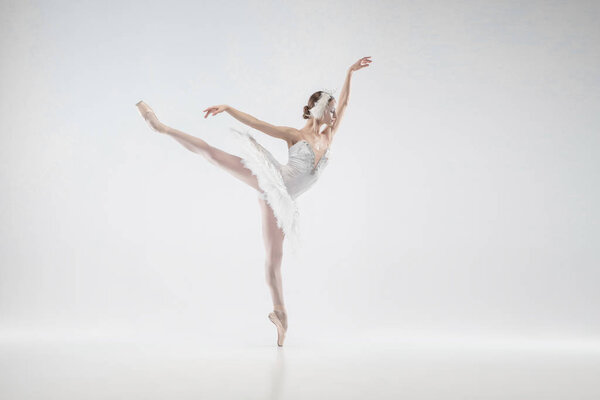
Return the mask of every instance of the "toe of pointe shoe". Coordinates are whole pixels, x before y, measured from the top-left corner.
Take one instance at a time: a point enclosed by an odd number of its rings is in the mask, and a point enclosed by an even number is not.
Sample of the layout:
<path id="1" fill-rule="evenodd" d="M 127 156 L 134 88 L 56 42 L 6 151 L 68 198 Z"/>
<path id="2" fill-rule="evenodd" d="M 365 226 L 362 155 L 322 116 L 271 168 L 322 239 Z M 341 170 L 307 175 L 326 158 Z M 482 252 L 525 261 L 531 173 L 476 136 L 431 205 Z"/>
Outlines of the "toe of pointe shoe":
<path id="1" fill-rule="evenodd" d="M 136 106 L 136 107 L 147 110 L 151 110 L 150 106 L 147 104 L 142 100 L 141 100 L 135 104 Z"/>
<path id="2" fill-rule="evenodd" d="M 276 325 L 277 329 L 277 343 L 279 347 L 282 347 L 285 339 L 286 330 L 283 327 L 282 323 L 278 317 L 275 312 L 272 312 L 268 314 L 268 318 Z"/>
<path id="3" fill-rule="evenodd" d="M 152 108 L 142 101 L 141 101 L 137 103 L 136 102 L 136 106 L 141 115 L 145 118 L 147 114 L 151 113 L 154 114 L 155 114 Z"/>

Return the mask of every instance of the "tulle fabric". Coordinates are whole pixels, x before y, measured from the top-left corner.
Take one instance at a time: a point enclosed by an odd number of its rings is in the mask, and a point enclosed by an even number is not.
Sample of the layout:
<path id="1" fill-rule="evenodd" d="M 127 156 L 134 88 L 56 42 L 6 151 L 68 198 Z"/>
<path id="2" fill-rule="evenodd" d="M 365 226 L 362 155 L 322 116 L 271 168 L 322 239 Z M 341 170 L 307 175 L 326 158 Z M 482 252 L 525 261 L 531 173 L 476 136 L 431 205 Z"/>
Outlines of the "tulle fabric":
<path id="1" fill-rule="evenodd" d="M 293 254 L 297 253 L 301 245 L 299 219 L 299 212 L 297 202 L 289 193 L 282 175 L 282 165 L 269 151 L 256 141 L 254 137 L 247 132 L 243 132 L 231 127 L 230 129 L 237 134 L 233 136 L 239 140 L 241 151 L 242 164 L 251 171 L 253 175 L 257 177 L 258 184 L 262 191 L 258 196 L 266 201 L 273 211 L 276 218 L 278 227 L 282 229 L 285 235 L 284 242 L 287 242 L 290 250 Z"/>

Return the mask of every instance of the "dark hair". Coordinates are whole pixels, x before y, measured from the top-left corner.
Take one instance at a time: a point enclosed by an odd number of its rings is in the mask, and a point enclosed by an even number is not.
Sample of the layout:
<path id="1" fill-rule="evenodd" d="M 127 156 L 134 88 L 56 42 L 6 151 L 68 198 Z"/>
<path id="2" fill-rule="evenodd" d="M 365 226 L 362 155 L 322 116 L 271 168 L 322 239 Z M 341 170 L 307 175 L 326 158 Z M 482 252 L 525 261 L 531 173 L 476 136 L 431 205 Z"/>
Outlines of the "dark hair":
<path id="1" fill-rule="evenodd" d="M 308 120 L 311 116 L 309 109 L 310 110 L 321 97 L 322 96 L 324 92 L 322 91 L 317 91 L 312 94 L 309 99 L 308 103 L 309 104 L 304 106 L 303 111 L 303 118 Z M 328 104 L 334 99 L 332 95 L 328 102 Z"/>

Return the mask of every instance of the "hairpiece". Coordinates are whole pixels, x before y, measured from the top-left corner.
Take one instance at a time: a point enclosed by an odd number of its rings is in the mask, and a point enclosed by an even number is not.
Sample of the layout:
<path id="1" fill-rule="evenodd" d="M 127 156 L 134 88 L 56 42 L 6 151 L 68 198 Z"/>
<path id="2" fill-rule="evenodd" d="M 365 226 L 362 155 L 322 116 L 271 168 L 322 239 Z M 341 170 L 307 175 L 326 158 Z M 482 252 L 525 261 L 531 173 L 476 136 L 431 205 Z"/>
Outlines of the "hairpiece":
<path id="1" fill-rule="evenodd" d="M 309 109 L 310 114 L 315 118 L 320 120 L 323 116 L 327 105 L 329 101 L 333 96 L 329 93 L 325 91 L 322 91 L 322 94 L 318 101 L 315 103 L 313 107 Z"/>

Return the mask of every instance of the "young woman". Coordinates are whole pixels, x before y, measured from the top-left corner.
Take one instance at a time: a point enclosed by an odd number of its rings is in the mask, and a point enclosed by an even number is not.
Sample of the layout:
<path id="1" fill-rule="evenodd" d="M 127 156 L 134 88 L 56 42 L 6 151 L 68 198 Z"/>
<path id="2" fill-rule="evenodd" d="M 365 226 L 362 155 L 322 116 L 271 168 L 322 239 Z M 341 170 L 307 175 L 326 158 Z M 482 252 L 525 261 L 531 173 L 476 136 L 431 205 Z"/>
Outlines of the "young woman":
<path id="1" fill-rule="evenodd" d="M 270 152 L 262 146 L 250 134 L 234 130 L 241 141 L 244 154 L 240 157 L 230 154 L 210 145 L 203 140 L 168 126 L 159 121 L 152 109 L 141 100 L 136 106 L 143 117 L 155 131 L 170 136 L 179 142 L 186 148 L 205 157 L 211 163 L 224 169 L 229 173 L 258 191 L 258 199 L 262 215 L 262 230 L 266 253 L 266 280 L 270 290 L 275 310 L 267 315 L 277 328 L 277 345 L 282 346 L 288 326 L 282 288 L 281 264 L 283 256 L 283 247 L 284 237 L 288 237 L 292 242 L 294 250 L 298 234 L 298 211 L 295 200 L 299 195 L 309 189 L 317 180 L 327 163 L 331 145 L 348 103 L 352 73 L 367 66 L 372 62 L 370 56 L 361 58 L 348 69 L 337 105 L 332 95 L 324 91 L 319 91 L 312 94 L 304 107 L 303 118 L 308 120 L 301 129 L 284 126 L 275 126 L 226 105 L 207 107 L 204 118 L 225 111 L 243 123 L 268 135 L 285 140 L 288 145 L 288 164 L 281 165 Z M 324 124 L 326 129 L 320 130 Z"/>

